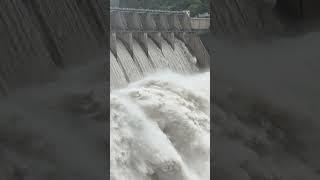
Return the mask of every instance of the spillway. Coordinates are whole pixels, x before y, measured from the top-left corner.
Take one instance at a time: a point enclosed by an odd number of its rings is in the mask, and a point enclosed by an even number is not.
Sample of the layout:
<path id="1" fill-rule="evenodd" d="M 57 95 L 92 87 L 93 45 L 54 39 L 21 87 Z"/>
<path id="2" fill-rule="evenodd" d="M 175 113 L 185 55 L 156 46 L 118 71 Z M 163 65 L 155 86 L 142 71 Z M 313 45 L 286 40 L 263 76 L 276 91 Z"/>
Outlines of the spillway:
<path id="1" fill-rule="evenodd" d="M 121 87 L 127 84 L 127 81 L 122 69 L 121 64 L 120 66 L 114 55 L 110 51 L 110 80 L 111 88 L 116 87 Z"/>
<path id="2" fill-rule="evenodd" d="M 111 9 L 110 14 L 110 22 L 111 26 L 110 39 L 110 77 L 111 89 L 117 89 L 123 87 L 127 84 L 141 79 L 147 75 L 161 70 L 170 69 L 171 71 L 186 74 L 195 73 L 207 68 L 209 68 L 210 60 L 209 55 L 197 34 L 191 30 L 190 18 L 186 12 L 178 12 L 156 11 L 152 12 L 148 11 L 133 9 Z"/>
<path id="3" fill-rule="evenodd" d="M 160 70 L 169 69 L 175 72 L 190 74 L 191 73 L 199 72 L 199 68 L 197 64 L 197 59 L 190 51 L 185 43 L 177 38 L 175 38 L 175 45 L 174 49 L 163 37 L 160 37 L 161 44 L 161 48 L 157 45 L 155 41 L 149 37 L 147 37 L 148 52 L 144 51 L 142 45 L 135 39 L 133 39 L 132 50 L 131 52 L 121 40 L 117 40 L 115 43 L 117 47 L 117 56 L 115 56 L 113 52 L 110 52 L 110 80 L 112 88 L 123 87 L 123 85 L 127 83 L 136 81 L 149 74 Z"/>

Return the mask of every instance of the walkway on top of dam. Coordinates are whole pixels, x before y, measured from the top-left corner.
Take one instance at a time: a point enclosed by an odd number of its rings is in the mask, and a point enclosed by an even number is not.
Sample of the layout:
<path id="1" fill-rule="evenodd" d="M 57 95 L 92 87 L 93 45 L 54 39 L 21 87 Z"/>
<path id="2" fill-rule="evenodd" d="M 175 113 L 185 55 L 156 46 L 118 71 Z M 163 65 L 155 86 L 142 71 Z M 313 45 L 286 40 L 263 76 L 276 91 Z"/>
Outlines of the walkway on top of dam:
<path id="1" fill-rule="evenodd" d="M 110 7 L 110 28 L 111 32 L 165 32 L 188 33 L 196 33 L 208 31 L 210 26 L 210 18 L 192 18 L 189 11 L 174 11 L 162 10 L 140 9 L 126 8 L 122 8 Z"/>

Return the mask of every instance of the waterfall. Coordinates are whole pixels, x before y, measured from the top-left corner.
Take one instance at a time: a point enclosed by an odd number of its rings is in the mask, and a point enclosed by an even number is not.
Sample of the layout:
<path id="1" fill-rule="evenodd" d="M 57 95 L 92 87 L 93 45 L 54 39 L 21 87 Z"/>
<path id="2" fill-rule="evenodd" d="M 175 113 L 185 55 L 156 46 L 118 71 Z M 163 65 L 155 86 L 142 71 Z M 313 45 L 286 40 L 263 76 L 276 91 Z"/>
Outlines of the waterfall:
<path id="1" fill-rule="evenodd" d="M 124 72 L 127 76 L 129 81 L 134 81 L 140 79 L 142 76 L 137 64 L 135 63 L 134 59 L 131 55 L 122 41 L 118 40 L 117 39 L 118 53 L 118 59 L 120 62 L 125 72 Z"/>
<path id="2" fill-rule="evenodd" d="M 132 51 L 130 51 L 126 45 L 120 40 L 116 40 L 117 52 L 117 56 L 110 51 L 110 68 L 111 66 L 110 76 L 111 80 L 110 81 L 112 89 L 123 87 L 127 82 L 125 81 L 134 82 L 141 79 L 147 75 L 154 72 L 166 69 L 169 69 L 176 72 L 187 74 L 194 73 L 199 71 L 197 64 L 197 60 L 191 53 L 185 43 L 177 38 L 174 39 L 174 48 L 161 36 L 160 38 L 161 44 L 160 48 L 153 39 L 149 37 L 147 39 L 147 45 L 148 47 L 146 51 L 142 46 L 137 39 L 133 38 Z"/>
<path id="3" fill-rule="evenodd" d="M 168 71 L 164 71 L 150 75 L 139 81 L 131 84 L 127 87 L 120 90 L 113 90 L 110 96 L 110 134 L 111 180 L 210 180 L 210 72 L 191 75 L 184 75 L 173 73 Z"/>
<path id="4" fill-rule="evenodd" d="M 137 42 L 134 38 L 133 43 L 133 49 L 135 57 L 139 66 L 144 74 L 146 74 L 154 71 L 153 65 L 152 64 L 149 60 L 148 57 L 141 46 L 139 45 L 138 40 Z"/>
<path id="5" fill-rule="evenodd" d="M 110 52 L 110 80 L 111 88 L 118 87 L 122 87 L 127 84 L 127 81 L 125 76 L 121 67 L 117 61 L 115 56 L 114 56 L 112 52 Z"/>

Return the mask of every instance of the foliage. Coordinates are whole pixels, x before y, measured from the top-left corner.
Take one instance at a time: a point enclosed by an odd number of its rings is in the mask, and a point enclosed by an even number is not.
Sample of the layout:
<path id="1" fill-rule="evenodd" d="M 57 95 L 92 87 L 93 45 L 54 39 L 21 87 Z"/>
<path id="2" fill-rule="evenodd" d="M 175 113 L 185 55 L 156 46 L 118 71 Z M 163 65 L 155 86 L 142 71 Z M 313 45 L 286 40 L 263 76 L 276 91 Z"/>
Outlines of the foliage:
<path id="1" fill-rule="evenodd" d="M 174 10 L 190 10 L 192 16 L 194 16 L 200 13 L 203 13 L 208 12 L 209 6 L 209 0 L 138 0 L 139 4 L 138 7 L 145 8 L 155 9 Z"/>

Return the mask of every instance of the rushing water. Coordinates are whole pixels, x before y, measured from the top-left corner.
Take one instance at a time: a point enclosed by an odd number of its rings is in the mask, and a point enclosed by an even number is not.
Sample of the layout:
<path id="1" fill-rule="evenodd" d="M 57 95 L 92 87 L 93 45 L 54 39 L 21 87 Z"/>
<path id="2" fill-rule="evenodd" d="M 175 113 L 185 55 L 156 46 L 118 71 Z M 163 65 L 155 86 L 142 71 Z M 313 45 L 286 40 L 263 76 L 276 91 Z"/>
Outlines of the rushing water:
<path id="1" fill-rule="evenodd" d="M 162 43 L 161 48 L 156 44 L 152 38 L 148 37 L 147 42 L 147 50 L 135 39 L 133 39 L 133 44 L 132 49 L 133 50 L 129 51 L 125 44 L 120 40 L 116 41 L 117 50 L 116 54 L 110 51 L 110 77 L 111 89 L 121 88 L 127 85 L 127 83 L 136 81 L 142 78 L 151 73 L 161 70 L 165 69 L 169 69 L 176 72 L 187 74 L 198 72 L 199 70 L 196 64 L 197 62 L 196 58 L 190 53 L 185 43 L 178 39 L 175 39 L 175 45 L 173 48 L 164 38 L 160 37 Z"/>
<path id="2" fill-rule="evenodd" d="M 112 90 L 110 98 L 110 116 L 111 176 L 111 180 L 210 180 L 210 174 L 210 72 L 188 75 L 181 75 L 167 71 L 163 71 L 148 76 L 141 80 L 130 84 L 127 87 L 120 90 Z"/>

